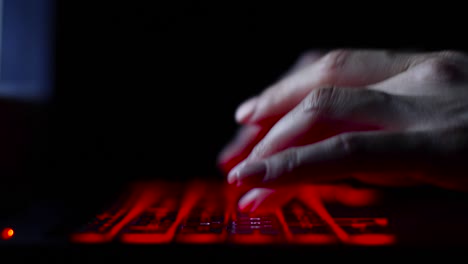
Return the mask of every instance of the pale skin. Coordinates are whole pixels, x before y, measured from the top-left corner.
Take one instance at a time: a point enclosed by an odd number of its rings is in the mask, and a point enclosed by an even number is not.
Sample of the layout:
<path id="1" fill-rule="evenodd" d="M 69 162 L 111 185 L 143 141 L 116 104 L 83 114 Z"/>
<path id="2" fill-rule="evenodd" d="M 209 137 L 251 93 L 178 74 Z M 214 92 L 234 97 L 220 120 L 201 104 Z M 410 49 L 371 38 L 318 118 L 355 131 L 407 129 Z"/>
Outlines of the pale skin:
<path id="1" fill-rule="evenodd" d="M 442 188 L 463 191 L 468 190 L 468 111 L 468 55 L 454 51 L 422 52 L 397 52 L 382 50 L 336 50 L 326 53 L 310 52 L 301 57 L 296 65 L 284 77 L 260 94 L 246 101 L 237 108 L 235 119 L 242 126 L 237 136 L 219 155 L 219 164 L 226 171 L 228 183 L 244 188 L 250 189 L 239 202 L 240 209 L 253 202 L 258 205 L 276 193 L 279 188 L 301 184 L 331 183 L 351 178 L 370 185 L 399 186 L 409 186 L 427 184 Z"/>

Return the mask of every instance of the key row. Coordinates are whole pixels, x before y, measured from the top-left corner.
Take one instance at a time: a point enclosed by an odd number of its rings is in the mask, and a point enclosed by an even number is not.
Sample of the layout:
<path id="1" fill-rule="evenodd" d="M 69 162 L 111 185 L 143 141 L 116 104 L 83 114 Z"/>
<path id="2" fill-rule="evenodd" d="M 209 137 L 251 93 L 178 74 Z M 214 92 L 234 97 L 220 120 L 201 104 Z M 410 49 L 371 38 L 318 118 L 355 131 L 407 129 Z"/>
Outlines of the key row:
<path id="1" fill-rule="evenodd" d="M 218 186 L 198 185 L 190 189 L 169 188 L 156 185 L 148 192 L 136 192 L 93 219 L 83 228 L 72 235 L 72 242 L 88 243 L 107 242 L 115 240 L 125 243 L 159 244 L 170 243 L 240 243 L 244 244 L 273 243 L 331 244 L 341 243 L 343 239 L 336 236 L 335 231 L 301 200 L 294 199 L 274 212 L 266 214 L 243 213 L 236 210 L 225 191 Z M 367 217 L 354 218 L 333 218 L 336 225 L 349 235 L 347 242 L 359 244 L 393 244 L 396 238 L 391 234 L 387 217 Z"/>

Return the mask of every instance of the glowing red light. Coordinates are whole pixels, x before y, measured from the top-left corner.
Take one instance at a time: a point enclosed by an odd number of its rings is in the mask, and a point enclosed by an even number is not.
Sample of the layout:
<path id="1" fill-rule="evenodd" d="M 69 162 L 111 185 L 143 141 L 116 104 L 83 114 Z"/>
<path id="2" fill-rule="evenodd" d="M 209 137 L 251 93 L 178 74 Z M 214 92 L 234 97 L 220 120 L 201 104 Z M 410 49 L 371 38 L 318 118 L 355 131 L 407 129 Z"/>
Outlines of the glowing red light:
<path id="1" fill-rule="evenodd" d="M 177 231 L 178 226 L 182 223 L 182 221 L 189 213 L 194 206 L 202 195 L 207 191 L 207 185 L 201 182 L 195 181 L 190 184 L 191 188 L 187 190 L 181 202 L 181 206 L 178 210 L 176 218 L 167 231 L 163 233 L 150 233 L 152 232 L 144 233 L 124 233 L 120 235 L 120 240 L 125 243 L 156 244 L 169 243 L 173 241 Z M 166 186 L 166 190 L 170 192 L 171 188 L 180 187 L 176 185 L 174 186 Z M 199 237 L 198 237 L 193 238 L 198 241 Z"/>
<path id="2" fill-rule="evenodd" d="M 4 230 L 3 228 L 2 235 L 2 239 L 5 240 L 11 239 L 14 235 L 14 230 L 11 228 L 5 228 Z"/>
<path id="3" fill-rule="evenodd" d="M 395 236 L 390 234 L 361 234 L 359 235 L 355 235 L 351 236 L 347 243 L 352 245 L 371 246 L 379 246 L 390 245 L 395 244 L 396 240 Z"/>
<path id="4" fill-rule="evenodd" d="M 373 190 L 355 189 L 345 186 L 305 186 L 294 191 L 299 203 L 282 208 L 283 202 L 274 203 L 265 212 L 258 210 L 254 212 L 238 212 L 237 204 L 242 192 L 231 186 L 212 184 L 195 181 L 186 186 L 176 183 L 141 184 L 134 188 L 130 199 L 121 206 L 121 210 L 116 213 L 111 209 L 97 216 L 100 221 L 111 217 L 117 219 L 109 230 L 98 232 L 76 233 L 72 235 L 72 241 L 86 243 L 109 242 L 118 237 L 122 243 L 151 244 L 178 243 L 199 244 L 270 244 L 279 243 L 302 244 L 344 244 L 364 246 L 378 246 L 395 244 L 397 239 L 394 235 L 387 233 L 388 219 L 383 217 L 376 218 L 354 217 L 335 218 L 327 211 L 326 203 L 338 202 L 348 206 L 364 206 L 376 203 L 379 197 L 377 192 Z M 163 228 L 153 220 L 148 224 L 138 225 L 133 223 L 131 219 L 136 219 L 144 212 L 160 220 L 171 212 L 170 220 L 165 220 Z M 10 239 L 15 232 L 10 228 L 5 228 L 2 232 L 3 239 Z M 231 226 L 235 225 L 250 228 L 248 232 L 238 232 Z M 268 224 L 259 223 L 260 217 L 268 217 Z M 212 215 L 221 220 L 210 220 Z M 320 231 L 309 232 L 313 228 Z M 208 226 L 215 227 L 213 232 Z M 200 226 L 192 224 L 199 222 Z"/>
<path id="5" fill-rule="evenodd" d="M 117 216 L 122 216 L 122 219 L 114 224 L 110 230 L 104 233 L 95 232 L 77 233 L 73 233 L 70 238 L 72 242 L 83 243 L 103 243 L 110 242 L 126 224 L 130 222 L 135 217 L 141 213 L 155 199 L 155 195 L 159 194 L 159 189 L 157 189 L 157 183 L 144 185 L 141 183 L 136 183 L 131 189 L 131 195 L 127 202 L 119 212 Z M 97 216 L 97 218 L 104 218 L 111 215 L 105 212 L 102 214 Z"/>

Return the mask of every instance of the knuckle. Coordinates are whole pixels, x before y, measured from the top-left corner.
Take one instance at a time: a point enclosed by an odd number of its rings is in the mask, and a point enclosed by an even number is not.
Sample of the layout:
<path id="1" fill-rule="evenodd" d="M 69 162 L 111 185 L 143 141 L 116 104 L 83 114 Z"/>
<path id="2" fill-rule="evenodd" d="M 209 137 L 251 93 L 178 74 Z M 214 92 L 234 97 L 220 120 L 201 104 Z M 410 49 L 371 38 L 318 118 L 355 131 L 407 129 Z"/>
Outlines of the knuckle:
<path id="1" fill-rule="evenodd" d="M 437 57 L 439 58 L 433 58 L 426 61 L 420 65 L 419 74 L 418 76 L 421 81 L 440 82 L 446 82 L 450 83 L 459 80 L 460 76 L 460 71 L 455 63 L 449 59 L 445 58 Z"/>
<path id="2" fill-rule="evenodd" d="M 341 70 L 348 60 L 351 54 L 351 51 L 346 49 L 339 49 L 330 52 L 325 55 L 321 61 L 322 63 L 322 69 L 323 73 L 326 77 L 327 78 L 332 78 L 340 73 Z"/>
<path id="3" fill-rule="evenodd" d="M 467 59 L 466 54 L 460 51 L 452 50 L 444 50 L 439 52 L 439 56 L 444 58 L 461 59 Z"/>
<path id="4" fill-rule="evenodd" d="M 322 88 L 316 89 L 309 93 L 307 97 L 304 100 L 302 104 L 302 110 L 305 112 L 319 112 L 328 111 L 331 106 L 336 99 L 337 93 L 338 88 L 334 87 L 327 88 Z"/>

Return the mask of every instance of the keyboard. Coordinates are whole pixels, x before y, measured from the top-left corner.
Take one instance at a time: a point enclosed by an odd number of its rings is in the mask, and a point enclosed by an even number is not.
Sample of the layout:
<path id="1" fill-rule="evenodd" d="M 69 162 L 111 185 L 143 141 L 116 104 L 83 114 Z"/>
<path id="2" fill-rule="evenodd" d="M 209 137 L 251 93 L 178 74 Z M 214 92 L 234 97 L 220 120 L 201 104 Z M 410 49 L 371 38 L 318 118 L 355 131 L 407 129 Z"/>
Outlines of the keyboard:
<path id="1" fill-rule="evenodd" d="M 240 196 L 233 187 L 218 182 L 194 181 L 185 183 L 151 181 L 135 183 L 112 205 L 101 212 L 69 236 L 72 243 L 107 243 L 114 242 L 128 244 L 297 244 L 323 245 L 346 244 L 368 246 L 390 245 L 396 243 L 396 236 L 392 233 L 391 222 L 385 215 L 347 215 L 333 216 L 327 208 L 327 204 L 340 203 L 352 208 L 365 207 L 375 201 L 375 195 L 367 190 L 355 189 L 348 186 L 305 186 L 283 204 L 269 210 L 258 212 L 242 212 L 237 207 L 237 202 Z"/>

